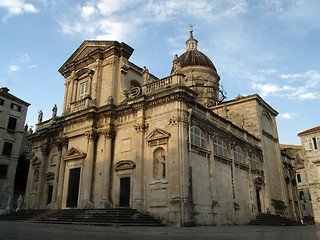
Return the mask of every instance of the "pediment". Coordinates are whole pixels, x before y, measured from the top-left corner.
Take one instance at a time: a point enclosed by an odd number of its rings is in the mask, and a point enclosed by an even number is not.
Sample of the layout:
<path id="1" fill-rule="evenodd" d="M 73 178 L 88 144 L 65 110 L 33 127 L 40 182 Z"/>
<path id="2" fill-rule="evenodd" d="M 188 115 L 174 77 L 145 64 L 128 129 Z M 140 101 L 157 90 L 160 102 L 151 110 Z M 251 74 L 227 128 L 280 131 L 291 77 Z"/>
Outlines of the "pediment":
<path id="1" fill-rule="evenodd" d="M 45 177 L 46 181 L 53 180 L 54 180 L 55 174 L 52 172 L 48 172 Z"/>
<path id="2" fill-rule="evenodd" d="M 104 49 L 112 45 L 113 43 L 113 41 L 101 41 L 87 40 L 83 42 L 78 48 L 69 58 L 64 64 L 61 68 L 73 62 L 78 61 L 88 56 L 88 54 L 98 49 Z"/>
<path id="3" fill-rule="evenodd" d="M 117 171 L 124 170 L 133 169 L 137 166 L 136 165 L 133 161 L 129 160 L 123 160 L 119 161 L 119 162 L 115 164 L 115 170 Z"/>
<path id="4" fill-rule="evenodd" d="M 146 137 L 147 141 L 158 140 L 166 138 L 168 138 L 172 135 L 171 134 L 161 129 L 157 128 L 155 129 Z"/>
<path id="5" fill-rule="evenodd" d="M 37 167 L 37 166 L 41 165 L 41 161 L 36 157 L 35 157 L 31 160 L 31 165 L 32 163 L 33 167 Z"/>
<path id="6" fill-rule="evenodd" d="M 260 177 L 256 177 L 254 180 L 254 182 L 255 184 L 260 185 L 264 184 L 264 180 Z"/>
<path id="7" fill-rule="evenodd" d="M 95 59 L 100 58 L 105 51 L 109 49 L 110 50 L 114 49 L 114 53 L 116 52 L 127 58 L 129 58 L 134 50 L 129 46 L 124 43 L 120 43 L 116 41 L 110 41 L 90 40 L 85 40 L 78 48 L 60 68 L 59 71 L 64 77 L 70 76 L 71 72 L 75 70 L 74 66 L 79 64 L 79 68 L 86 66 L 91 63 L 93 63 L 89 61 L 95 61 Z"/>
<path id="8" fill-rule="evenodd" d="M 87 154 L 80 150 L 74 147 L 71 147 L 66 153 L 63 157 L 63 160 L 68 160 L 81 159 L 85 158 Z"/>

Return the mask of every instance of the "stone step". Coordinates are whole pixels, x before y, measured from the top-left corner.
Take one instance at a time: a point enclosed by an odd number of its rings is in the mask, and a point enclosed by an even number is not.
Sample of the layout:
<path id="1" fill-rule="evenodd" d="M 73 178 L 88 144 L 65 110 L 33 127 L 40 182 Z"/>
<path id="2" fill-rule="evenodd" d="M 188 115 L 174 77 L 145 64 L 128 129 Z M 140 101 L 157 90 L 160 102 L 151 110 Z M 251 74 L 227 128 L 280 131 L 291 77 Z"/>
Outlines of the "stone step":
<path id="1" fill-rule="evenodd" d="M 259 225 L 276 226 L 296 226 L 303 225 L 300 223 L 276 214 L 259 214 L 256 218 L 249 223 L 249 225 Z"/>
<path id="2" fill-rule="evenodd" d="M 109 226 L 113 225 L 120 226 L 164 226 L 160 220 L 155 219 L 151 216 L 147 214 L 143 214 L 139 212 L 135 209 L 127 208 L 111 208 L 109 209 L 74 209 L 52 210 L 22 210 L 17 212 L 13 212 L 9 214 L 0 216 L 0 220 L 24 221 L 44 223 L 61 224 L 77 224 Z"/>

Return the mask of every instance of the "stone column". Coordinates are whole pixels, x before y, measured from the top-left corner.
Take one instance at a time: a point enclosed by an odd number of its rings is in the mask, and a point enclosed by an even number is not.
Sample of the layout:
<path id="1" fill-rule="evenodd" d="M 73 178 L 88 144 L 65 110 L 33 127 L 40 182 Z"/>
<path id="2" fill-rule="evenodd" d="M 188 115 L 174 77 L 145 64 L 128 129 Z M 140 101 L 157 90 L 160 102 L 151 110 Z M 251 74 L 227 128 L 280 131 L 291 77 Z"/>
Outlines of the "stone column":
<path id="1" fill-rule="evenodd" d="M 65 161 L 63 158 L 66 152 L 67 152 L 68 144 L 67 140 L 65 139 L 63 139 L 58 142 L 57 141 L 57 146 L 60 153 L 59 161 L 55 178 L 53 193 L 53 197 L 52 201 L 55 205 L 54 204 L 53 208 L 60 209 L 62 208 L 62 197 L 64 181 L 65 169 Z"/>
<path id="2" fill-rule="evenodd" d="M 110 197 L 109 192 L 110 194 L 110 178 L 111 173 L 110 173 L 112 157 L 112 142 L 113 134 L 111 129 L 107 129 L 103 131 L 103 133 L 105 138 L 104 153 L 104 157 L 102 175 L 102 193 L 101 191 L 102 198 L 100 204 L 99 202 L 99 207 L 102 208 L 106 208 L 111 207 Z"/>
<path id="3" fill-rule="evenodd" d="M 46 199 L 43 198 L 44 194 L 44 190 L 46 182 L 45 179 L 45 174 L 47 166 L 49 153 L 50 153 L 50 145 L 47 143 L 45 143 L 41 148 L 42 156 L 40 168 L 39 173 L 39 178 L 37 188 L 37 194 L 36 209 L 39 209 L 44 208 L 42 207 L 46 205 Z"/>
<path id="4" fill-rule="evenodd" d="M 74 86 L 73 95 L 73 102 L 77 101 L 77 97 L 78 85 L 78 81 L 76 78 L 73 82 L 73 88 Z"/>
<path id="5" fill-rule="evenodd" d="M 83 169 L 83 171 L 82 188 L 83 195 L 82 200 L 80 204 L 80 208 L 92 208 L 93 204 L 91 200 L 92 179 L 93 171 L 94 154 L 95 146 L 95 141 L 97 136 L 95 131 L 92 130 L 86 133 L 88 140 L 87 156 L 84 160 Z"/>

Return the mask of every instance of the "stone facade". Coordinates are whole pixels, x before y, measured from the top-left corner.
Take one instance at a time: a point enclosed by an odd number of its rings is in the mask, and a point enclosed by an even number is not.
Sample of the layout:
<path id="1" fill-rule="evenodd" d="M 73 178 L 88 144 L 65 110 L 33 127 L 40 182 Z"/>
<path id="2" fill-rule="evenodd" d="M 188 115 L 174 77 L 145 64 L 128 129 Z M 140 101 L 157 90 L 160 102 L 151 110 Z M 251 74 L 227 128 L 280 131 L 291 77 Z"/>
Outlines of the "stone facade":
<path id="1" fill-rule="evenodd" d="M 193 38 L 191 30 L 190 39 L 186 42 L 187 48 L 186 54 L 174 58 L 171 76 L 159 79 L 149 73 L 147 68 L 140 68 L 128 60 L 134 50 L 128 45 L 114 41 L 85 41 L 58 71 L 66 78 L 64 103 L 61 117 L 54 112 L 51 119 L 38 123 L 35 133 L 29 137 L 33 144 L 26 197 L 27 208 L 86 208 L 131 207 L 143 212 L 147 212 L 181 226 L 223 224 L 246 224 L 260 212 L 285 213 L 284 187 L 282 183 L 282 166 L 275 119 L 277 113 L 257 95 L 255 95 L 224 103 L 219 102 L 219 77 L 213 64 L 205 55 L 197 50 L 197 41 Z"/>
<path id="2" fill-rule="evenodd" d="M 0 90 L 0 161 L 0 211 L 10 211 L 13 205 L 14 195 L 14 181 L 19 157 L 24 151 L 24 147 L 25 129 L 24 125 L 28 107 L 30 104 L 16 97 L 10 93 L 8 88 L 2 87 Z"/>
<path id="3" fill-rule="evenodd" d="M 302 144 L 305 156 L 304 169 L 307 185 L 309 188 L 315 222 L 320 224 L 320 126 L 304 131 L 298 134 L 301 139 Z"/>
<path id="4" fill-rule="evenodd" d="M 296 169 L 303 164 L 302 150 L 302 146 L 288 145 L 282 145 L 281 143 L 280 147 L 283 166 L 285 185 L 286 186 L 285 191 L 286 192 L 285 197 L 286 204 L 288 208 L 287 211 L 291 214 L 291 218 L 297 220 L 295 221 L 300 221 L 304 215 L 302 215 L 306 213 L 306 207 L 307 203 L 302 196 L 301 181 L 300 177 L 297 181 L 297 177 Z M 304 209 L 304 211 L 301 210 Z"/>

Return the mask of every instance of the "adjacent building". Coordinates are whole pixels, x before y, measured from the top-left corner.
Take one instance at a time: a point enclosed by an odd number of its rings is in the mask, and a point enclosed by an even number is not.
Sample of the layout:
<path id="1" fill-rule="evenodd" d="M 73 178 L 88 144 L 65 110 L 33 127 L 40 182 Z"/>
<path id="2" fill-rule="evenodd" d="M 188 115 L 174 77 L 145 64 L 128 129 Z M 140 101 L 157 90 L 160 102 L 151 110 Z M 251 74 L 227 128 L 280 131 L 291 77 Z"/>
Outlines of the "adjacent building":
<path id="1" fill-rule="evenodd" d="M 275 117 L 279 114 L 257 94 L 244 97 L 240 96 L 233 100 L 224 102 L 221 95 L 220 78 L 212 61 L 204 54 L 198 50 L 198 43 L 190 29 L 190 36 L 186 43 L 186 52 L 179 56 L 175 56 L 170 76 L 160 79 L 149 73 L 146 67 L 141 68 L 128 60 L 134 49 L 122 42 L 112 41 L 84 41 L 59 70 L 65 78 L 65 89 L 64 102 L 61 116 L 57 116 L 57 107 L 53 108 L 51 120 L 42 121 L 41 114 L 34 134 L 28 136 L 33 146 L 30 158 L 30 164 L 25 201 L 27 208 L 36 209 L 132 207 L 142 212 L 147 212 L 181 226 L 221 224 L 246 224 L 260 213 L 278 213 L 290 217 L 285 196 L 285 183 Z"/>
<path id="2" fill-rule="evenodd" d="M 304 199 L 304 193 L 306 190 L 302 184 L 302 180 L 300 176 L 301 173 L 300 170 L 303 165 L 303 160 L 304 162 L 303 155 L 302 146 L 292 145 L 285 145 L 281 144 L 280 146 L 282 159 L 284 176 L 285 183 L 285 187 L 286 205 L 289 207 L 288 212 L 292 214 L 291 218 L 297 220 L 295 221 L 299 221 L 305 216 L 310 216 L 310 211 L 308 211 L 311 204 Z"/>
<path id="3" fill-rule="evenodd" d="M 25 134 L 25 129 L 24 125 L 28 107 L 30 104 L 9 93 L 9 89 L 3 86 L 0 90 L 0 160 L 0 207 L 1 211 L 9 210 L 11 208 L 14 197 L 14 182 L 17 165 L 20 154 L 25 150 L 21 148 Z"/>
<path id="4" fill-rule="evenodd" d="M 301 132 L 297 135 L 300 137 L 303 148 L 304 149 L 305 157 L 304 167 L 299 171 L 301 180 L 302 181 L 305 179 L 309 188 L 312 205 L 315 223 L 320 223 L 320 126 Z M 304 191 L 304 198 L 309 200 L 309 197 Z"/>

